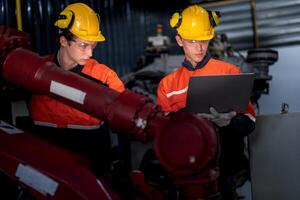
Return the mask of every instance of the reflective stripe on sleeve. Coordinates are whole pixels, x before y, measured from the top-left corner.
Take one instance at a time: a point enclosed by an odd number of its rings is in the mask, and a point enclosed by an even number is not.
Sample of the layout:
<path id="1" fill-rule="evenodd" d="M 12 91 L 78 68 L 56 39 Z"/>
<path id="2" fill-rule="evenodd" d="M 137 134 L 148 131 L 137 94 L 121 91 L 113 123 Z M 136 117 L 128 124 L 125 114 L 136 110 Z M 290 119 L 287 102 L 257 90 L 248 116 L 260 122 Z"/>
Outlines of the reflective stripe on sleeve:
<path id="1" fill-rule="evenodd" d="M 102 126 L 103 122 L 100 123 L 102 124 L 92 125 L 83 125 L 69 124 L 65 127 L 61 127 L 64 128 L 74 129 L 87 130 L 92 130 L 100 128 Z M 49 127 L 56 128 L 58 127 L 57 124 L 46 122 L 38 121 L 34 121 L 34 123 L 35 125 Z"/>
<path id="2" fill-rule="evenodd" d="M 171 92 L 166 94 L 167 98 L 172 97 L 170 96 L 182 94 L 186 92 L 187 92 L 188 88 L 188 87 L 185 88 L 180 90 L 174 91 Z"/>
<path id="3" fill-rule="evenodd" d="M 52 127 L 56 128 L 58 126 L 56 124 L 47 122 L 39 121 L 34 120 L 34 124 L 39 126 L 43 126 Z"/>
<path id="4" fill-rule="evenodd" d="M 256 122 L 256 118 L 252 115 L 249 113 L 245 113 L 245 115 L 249 117 L 253 122 Z"/>
<path id="5" fill-rule="evenodd" d="M 66 126 L 68 127 L 66 128 L 74 129 L 89 130 L 97 129 L 100 128 L 100 125 L 74 125 L 70 124 Z"/>

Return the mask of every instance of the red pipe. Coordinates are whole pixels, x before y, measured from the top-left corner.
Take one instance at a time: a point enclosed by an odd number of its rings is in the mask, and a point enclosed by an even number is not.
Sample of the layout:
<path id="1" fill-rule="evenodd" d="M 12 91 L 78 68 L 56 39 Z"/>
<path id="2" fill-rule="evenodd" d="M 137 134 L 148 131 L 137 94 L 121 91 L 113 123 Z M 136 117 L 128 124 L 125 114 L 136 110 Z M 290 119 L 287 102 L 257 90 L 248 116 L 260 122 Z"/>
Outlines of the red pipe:
<path id="1" fill-rule="evenodd" d="M 33 196 L 40 200 L 52 199 L 61 200 L 67 199 L 78 200 L 97 200 L 102 199 L 104 200 L 119 199 L 116 195 L 106 188 L 101 186 L 102 182 L 89 171 L 86 166 L 85 160 L 75 154 L 73 154 L 46 142 L 29 133 L 23 132 L 19 130 L 19 133 L 11 134 L 0 129 L 0 165 L 1 173 L 3 173 L 22 185 L 25 184 Z M 6 124 L 5 125 L 12 128 L 8 130 L 14 130 L 13 126 Z M 1 190 L 7 188 L 5 186 L 1 186 Z M 52 185 L 57 185 L 57 187 L 48 187 Z M 5 123 L 0 120 L 0 124 Z"/>
<path id="2" fill-rule="evenodd" d="M 36 54 L 23 48 L 19 48 L 12 51 L 6 58 L 3 65 L 3 77 L 17 85 L 34 93 L 49 95 L 65 103 L 94 116 L 102 120 L 107 121 L 111 129 L 119 133 L 130 133 L 135 137 L 141 140 L 145 140 L 153 136 L 153 132 L 159 132 L 165 122 L 165 118 L 155 105 L 150 103 L 147 98 L 129 91 L 119 93 L 104 86 L 95 83 L 76 74 L 65 71 L 58 67 L 54 63 L 47 61 L 46 58 L 40 57 Z M 161 119 L 154 123 L 153 127 L 149 127 L 150 123 L 148 118 L 154 116 Z M 146 133 L 147 129 L 151 129 L 151 133 Z"/>
<path id="3" fill-rule="evenodd" d="M 175 113 L 171 118 L 165 117 L 159 108 L 145 97 L 134 93 L 127 90 L 123 93 L 119 93 L 76 74 L 65 71 L 54 64 L 39 56 L 31 51 L 20 48 L 10 52 L 6 58 L 3 65 L 3 77 L 17 85 L 33 92 L 50 96 L 62 101 L 67 104 L 107 122 L 111 129 L 118 133 L 122 133 L 138 139 L 144 141 L 148 140 L 154 137 L 154 150 L 162 166 L 170 172 L 186 199 L 201 198 L 205 198 L 216 192 L 216 159 L 218 151 L 218 145 L 216 131 L 211 123 L 206 120 L 197 117 L 189 113 Z"/>

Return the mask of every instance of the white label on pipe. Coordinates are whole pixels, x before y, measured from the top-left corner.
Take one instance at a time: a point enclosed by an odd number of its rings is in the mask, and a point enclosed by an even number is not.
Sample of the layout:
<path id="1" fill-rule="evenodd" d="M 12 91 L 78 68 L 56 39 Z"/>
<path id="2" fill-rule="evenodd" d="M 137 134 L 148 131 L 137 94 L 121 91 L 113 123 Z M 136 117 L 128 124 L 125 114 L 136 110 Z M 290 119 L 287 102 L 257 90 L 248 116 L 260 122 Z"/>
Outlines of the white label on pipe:
<path id="1" fill-rule="evenodd" d="M 19 164 L 16 171 L 15 176 L 19 178 L 21 180 L 20 181 L 36 190 L 46 196 L 49 195 L 54 196 L 59 184 L 55 181 L 37 170 L 29 166 L 26 166 L 22 164 Z"/>
<path id="2" fill-rule="evenodd" d="M 86 95 L 86 93 L 82 91 L 77 89 L 63 84 L 52 80 L 50 86 L 50 92 L 68 99 L 81 104 L 84 104 L 84 100 Z"/>

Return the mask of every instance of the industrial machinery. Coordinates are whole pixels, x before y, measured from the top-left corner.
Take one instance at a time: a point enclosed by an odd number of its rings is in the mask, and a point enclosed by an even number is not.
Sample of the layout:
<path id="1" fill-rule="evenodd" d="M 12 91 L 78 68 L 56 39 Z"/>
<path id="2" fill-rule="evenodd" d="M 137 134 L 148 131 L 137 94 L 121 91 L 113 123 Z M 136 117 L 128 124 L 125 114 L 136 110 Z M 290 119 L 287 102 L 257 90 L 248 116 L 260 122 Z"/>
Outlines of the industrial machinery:
<path id="1" fill-rule="evenodd" d="M 153 103 L 146 97 L 127 90 L 122 93 L 119 93 L 76 74 L 65 71 L 30 50 L 30 40 L 27 34 L 5 27 L 1 27 L 0 44 L 1 48 L 0 60 L 1 74 L 4 79 L 17 86 L 34 93 L 48 95 L 76 108 L 92 115 L 106 122 L 115 133 L 121 134 L 144 142 L 153 141 L 154 151 L 159 163 L 169 176 L 176 189 L 177 199 L 203 199 L 216 197 L 218 193 L 216 181 L 218 174 L 217 158 L 218 154 L 218 142 L 216 128 L 208 121 L 188 113 L 176 113 L 171 116 L 165 116 L 158 106 Z M 103 177 L 99 177 L 90 172 L 86 166 L 85 159 L 49 143 L 45 140 L 38 138 L 33 134 L 19 129 L 6 122 L 0 120 L 0 182 L 1 190 L 8 187 L 5 192 L 16 197 L 15 199 L 98 199 L 123 199 L 119 195 L 111 190 Z M 135 199 L 168 199 L 166 193 L 158 187 L 150 186 L 143 176 L 143 172 L 131 172 L 129 176 L 136 192 Z M 56 83 L 56 88 L 52 86 Z"/>
<path id="2" fill-rule="evenodd" d="M 208 52 L 212 57 L 226 61 L 240 67 L 241 71 L 245 73 L 255 73 L 255 79 L 251 97 L 252 102 L 256 108 L 257 114 L 259 111 L 259 107 L 258 100 L 262 94 L 269 94 L 269 83 L 272 79 L 272 77 L 269 73 L 269 67 L 278 60 L 278 52 L 274 50 L 265 48 L 248 49 L 246 56 L 233 48 L 228 40 L 226 34 L 217 34 L 210 42 Z M 156 98 L 156 91 L 159 81 L 167 74 L 178 68 L 184 59 L 184 55 L 176 45 L 170 43 L 160 44 L 158 45 L 155 42 L 149 43 L 145 50 L 144 55 L 142 55 L 136 71 L 123 77 L 127 87 L 138 93 L 149 96 L 154 102 Z M 162 35 L 157 35 L 157 40 L 161 39 Z M 155 41 L 151 35 L 151 41 Z"/>
<path id="3" fill-rule="evenodd" d="M 154 102 L 156 102 L 157 87 L 161 79 L 169 73 L 178 68 L 185 58 L 183 52 L 181 52 L 181 48 L 176 45 L 169 43 L 158 43 L 153 42 L 148 44 L 143 55 L 142 55 L 136 71 L 123 77 L 126 87 L 129 88 L 138 93 L 149 97 Z M 209 53 L 212 57 L 226 61 L 240 67 L 242 73 L 255 73 L 255 78 L 251 96 L 251 100 L 257 114 L 259 114 L 259 103 L 258 101 L 262 94 L 269 94 L 269 82 L 273 78 L 268 74 L 269 70 L 269 67 L 277 61 L 278 57 L 278 52 L 272 49 L 258 48 L 249 50 L 243 54 L 233 48 L 228 40 L 227 36 L 224 34 L 218 34 L 210 42 L 208 50 Z M 248 160 L 249 156 L 246 149 L 245 154 L 241 160 L 241 168 L 240 173 L 237 174 L 235 178 L 237 180 L 237 187 L 241 187 L 247 180 L 250 180 L 250 170 Z M 131 148 L 136 152 L 142 149 L 139 144 L 133 143 Z M 158 41 L 162 41 L 162 37 L 160 33 L 156 37 Z M 149 41 L 155 41 L 155 36 L 151 36 Z M 169 39 L 164 41 L 171 41 Z"/>

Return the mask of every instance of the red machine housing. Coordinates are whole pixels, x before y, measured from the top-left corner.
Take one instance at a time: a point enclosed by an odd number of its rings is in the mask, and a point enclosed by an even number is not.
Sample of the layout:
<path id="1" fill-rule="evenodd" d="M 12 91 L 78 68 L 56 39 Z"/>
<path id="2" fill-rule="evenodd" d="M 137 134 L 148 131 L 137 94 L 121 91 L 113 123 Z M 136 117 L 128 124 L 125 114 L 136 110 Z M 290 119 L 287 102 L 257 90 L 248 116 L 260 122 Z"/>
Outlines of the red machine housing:
<path id="1" fill-rule="evenodd" d="M 44 141 L 29 133 L 26 133 L 13 127 L 0 120 L 0 167 L 1 171 L 14 180 L 18 182 L 23 186 L 28 187 L 30 192 L 38 199 L 54 199 L 61 200 L 70 199 L 74 200 L 93 199 L 119 199 L 117 195 L 112 193 L 99 178 L 95 177 L 87 168 L 85 164 L 85 160 L 78 156 L 65 151 Z M 16 132 L 11 133 L 15 128 Z"/>
<path id="2" fill-rule="evenodd" d="M 127 135 L 143 141 L 154 140 L 154 149 L 157 157 L 163 167 L 169 172 L 173 179 L 175 184 L 177 184 L 181 194 L 186 199 L 207 198 L 217 193 L 217 168 L 218 142 L 215 128 L 209 121 L 197 117 L 189 113 L 176 113 L 170 117 L 165 116 L 158 106 L 152 103 L 145 97 L 127 90 L 122 93 L 117 92 L 73 73 L 63 70 L 51 62 L 26 49 L 22 47 L 11 50 L 3 58 L 2 75 L 7 80 L 22 88 L 29 90 L 34 93 L 48 95 L 76 108 L 107 122 L 109 126 L 114 132 Z M 56 178 L 59 183 L 65 182 L 59 179 L 62 175 L 60 169 L 49 165 L 41 167 L 39 157 L 44 152 L 38 152 L 36 148 L 30 147 L 31 140 L 37 143 L 36 147 L 44 148 L 44 141 L 39 141 L 32 136 L 18 146 L 23 150 L 14 153 L 12 146 L 16 138 L 11 136 L 0 134 L 0 141 L 5 137 L 5 142 L 0 144 L 0 155 L 4 152 L 12 154 L 5 161 L 0 163 L 0 169 L 12 177 L 15 170 L 15 165 L 6 165 L 13 161 L 12 157 L 18 158 L 16 162 L 25 163 L 33 167 L 46 173 L 50 173 Z M 75 99 L 53 90 L 53 83 L 57 83 L 61 86 L 74 89 L 84 95 L 80 102 Z M 66 158 L 65 162 L 74 168 L 79 164 Z M 55 156 L 54 152 L 49 152 L 45 155 L 45 159 Z M 10 41 L 8 37 L 2 36 L 0 40 Z M 88 179 L 93 177 L 83 174 L 81 175 Z M 78 188 L 71 188 L 75 194 Z M 82 199 L 93 199 L 95 198 L 82 197 Z M 72 172 L 68 171 L 68 175 L 72 177 Z M 71 184 L 74 180 L 70 178 L 69 183 Z M 52 198 L 57 199 L 55 194 Z"/>

